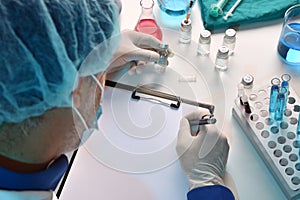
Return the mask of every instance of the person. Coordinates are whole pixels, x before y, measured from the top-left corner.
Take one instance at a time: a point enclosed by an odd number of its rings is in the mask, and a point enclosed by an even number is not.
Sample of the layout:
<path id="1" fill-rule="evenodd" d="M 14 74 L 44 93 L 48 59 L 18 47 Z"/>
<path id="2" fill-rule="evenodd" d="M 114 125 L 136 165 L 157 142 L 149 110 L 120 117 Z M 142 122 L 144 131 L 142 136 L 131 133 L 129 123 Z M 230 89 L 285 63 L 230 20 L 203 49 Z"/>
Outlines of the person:
<path id="1" fill-rule="evenodd" d="M 120 35 L 118 13 L 119 9 L 113 0 L 84 1 L 29 0 L 25 1 L 15 0 L 5 0 L 1 2 L 0 13 L 1 40 L 0 59 L 0 199 L 56 199 L 54 191 L 61 178 L 68 168 L 68 159 L 64 154 L 78 148 L 98 126 L 96 122 L 102 114 L 101 103 L 106 75 L 126 68 L 137 72 L 144 66 L 137 61 L 153 62 L 158 61 L 159 56 L 156 51 L 162 43 L 152 36 L 132 31 L 123 31 Z M 227 199 L 233 198 L 231 192 L 223 184 L 222 179 L 227 159 L 228 151 L 227 139 L 214 130 L 195 136 L 191 136 L 187 117 L 182 120 L 179 132 L 177 150 L 183 168 L 190 183 L 189 199 L 195 199 L 203 193 L 212 194 L 218 193 L 218 199 L 225 195 Z M 203 135 L 219 135 L 217 143 L 207 156 L 197 157 L 197 147 L 204 146 Z M 190 156 L 196 158 L 191 160 Z"/>

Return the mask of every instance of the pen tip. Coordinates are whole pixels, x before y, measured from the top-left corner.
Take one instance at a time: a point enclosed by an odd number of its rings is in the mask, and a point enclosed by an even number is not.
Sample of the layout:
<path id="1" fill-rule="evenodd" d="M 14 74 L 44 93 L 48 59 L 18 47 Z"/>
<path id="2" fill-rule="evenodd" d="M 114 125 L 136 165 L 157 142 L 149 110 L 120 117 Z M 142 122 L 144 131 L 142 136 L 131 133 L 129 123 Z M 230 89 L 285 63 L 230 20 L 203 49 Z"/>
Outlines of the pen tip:
<path id="1" fill-rule="evenodd" d="M 210 124 L 215 124 L 216 123 L 216 119 L 215 118 L 211 118 L 213 119 L 210 119 Z"/>

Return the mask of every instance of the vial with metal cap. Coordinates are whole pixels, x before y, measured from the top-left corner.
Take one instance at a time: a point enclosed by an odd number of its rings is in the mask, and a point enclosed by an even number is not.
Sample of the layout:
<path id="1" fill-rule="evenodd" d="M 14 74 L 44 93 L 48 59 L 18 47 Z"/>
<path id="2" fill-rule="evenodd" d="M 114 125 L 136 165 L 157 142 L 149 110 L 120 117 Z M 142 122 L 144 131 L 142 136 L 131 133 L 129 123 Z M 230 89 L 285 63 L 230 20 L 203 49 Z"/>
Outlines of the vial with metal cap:
<path id="1" fill-rule="evenodd" d="M 209 55 L 210 51 L 211 37 L 211 32 L 208 30 L 202 30 L 200 33 L 200 35 L 198 43 L 197 53 L 200 55 L 205 55 L 203 56 Z"/>
<path id="2" fill-rule="evenodd" d="M 229 51 L 228 47 L 224 46 L 220 46 L 222 47 L 219 47 L 216 57 L 215 64 L 216 69 L 217 69 L 221 71 L 226 71 L 228 68 L 228 64 L 229 54 L 228 56 Z"/>
<path id="3" fill-rule="evenodd" d="M 225 34 L 223 38 L 223 45 L 228 47 L 229 49 L 229 55 L 232 55 L 234 52 L 236 41 L 236 31 L 233 29 L 230 28 L 225 31 Z"/>
<path id="4" fill-rule="evenodd" d="M 244 87 L 244 88 L 249 89 L 253 87 L 254 77 L 252 75 L 248 74 L 246 75 L 242 78 L 241 84 L 242 83 Z"/>
<path id="5" fill-rule="evenodd" d="M 182 20 L 179 33 L 179 42 L 182 43 L 186 44 L 191 42 L 192 24 L 192 23 L 191 19 L 186 19 L 186 18 Z"/>

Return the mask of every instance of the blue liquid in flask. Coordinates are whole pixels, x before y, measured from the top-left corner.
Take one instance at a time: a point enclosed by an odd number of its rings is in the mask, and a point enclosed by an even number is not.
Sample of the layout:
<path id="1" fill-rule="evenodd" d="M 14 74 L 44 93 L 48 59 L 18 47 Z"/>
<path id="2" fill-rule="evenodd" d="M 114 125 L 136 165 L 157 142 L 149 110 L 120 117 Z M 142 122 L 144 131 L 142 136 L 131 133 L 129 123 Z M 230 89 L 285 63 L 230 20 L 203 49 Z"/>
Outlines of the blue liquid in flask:
<path id="1" fill-rule="evenodd" d="M 300 66 L 300 23 L 290 23 L 288 26 L 295 30 L 294 32 L 289 31 L 285 32 L 283 36 L 280 38 L 278 46 L 278 52 L 280 56 L 287 64 Z"/>
<path id="2" fill-rule="evenodd" d="M 188 12 L 190 4 L 190 0 L 157 0 L 158 5 L 162 11 L 171 16 L 178 16 L 186 14 Z M 195 4 L 196 0 L 194 0 L 193 5 Z"/>

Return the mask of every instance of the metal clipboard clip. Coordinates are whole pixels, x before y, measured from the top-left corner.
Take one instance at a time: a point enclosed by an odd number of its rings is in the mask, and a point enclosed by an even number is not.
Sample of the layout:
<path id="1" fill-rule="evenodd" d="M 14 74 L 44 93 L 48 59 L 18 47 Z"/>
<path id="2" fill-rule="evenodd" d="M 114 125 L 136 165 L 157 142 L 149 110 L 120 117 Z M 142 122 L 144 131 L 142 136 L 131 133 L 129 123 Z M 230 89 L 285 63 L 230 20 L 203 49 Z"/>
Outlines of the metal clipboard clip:
<path id="1" fill-rule="evenodd" d="M 203 108 L 208 109 L 211 115 L 213 115 L 215 107 L 214 105 L 209 104 L 201 102 L 199 102 L 187 99 L 174 95 L 159 91 L 149 87 L 143 86 L 139 86 L 135 87 L 130 85 L 128 85 L 121 83 L 115 82 L 110 80 L 106 80 L 105 84 L 106 86 L 113 87 L 125 90 L 130 91 L 132 92 L 131 97 L 132 99 L 139 100 L 144 98 L 149 100 L 150 99 L 160 103 L 166 104 L 167 103 L 161 101 L 158 99 L 141 97 L 141 96 L 137 95 L 137 93 L 139 93 L 159 98 L 164 99 L 175 102 L 176 103 L 170 103 L 168 106 L 174 109 L 178 109 L 182 103 L 183 103 Z"/>
<path id="2" fill-rule="evenodd" d="M 158 99 L 150 98 L 138 96 L 137 93 L 141 93 L 147 95 L 154 96 L 159 98 L 166 99 L 172 101 L 176 102 L 175 103 L 171 103 L 170 102 L 169 107 L 175 109 L 179 109 L 179 108 L 181 104 L 181 98 L 178 96 L 172 95 L 158 91 L 154 90 L 144 86 L 140 86 L 133 90 L 131 97 L 132 99 L 137 100 L 143 99 L 156 101 L 163 104 L 167 104 Z"/>

